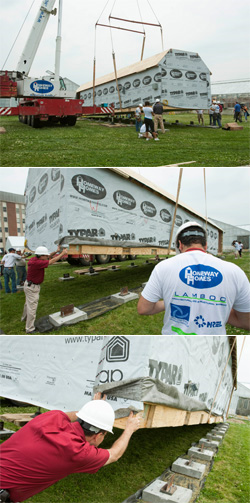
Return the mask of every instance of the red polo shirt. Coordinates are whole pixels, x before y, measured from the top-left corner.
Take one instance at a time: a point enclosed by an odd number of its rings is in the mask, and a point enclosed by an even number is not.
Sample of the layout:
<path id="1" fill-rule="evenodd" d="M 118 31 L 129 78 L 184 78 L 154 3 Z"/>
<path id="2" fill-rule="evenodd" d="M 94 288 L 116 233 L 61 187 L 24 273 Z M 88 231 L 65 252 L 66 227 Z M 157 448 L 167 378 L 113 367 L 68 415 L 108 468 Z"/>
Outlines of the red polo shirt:
<path id="1" fill-rule="evenodd" d="M 44 280 L 44 269 L 48 267 L 49 263 L 49 259 L 47 260 L 42 260 L 40 259 L 35 256 L 30 259 L 28 263 L 28 267 L 27 278 L 28 281 L 32 281 L 33 283 L 38 284 L 42 283 Z"/>
<path id="2" fill-rule="evenodd" d="M 1 448 L 0 489 L 8 489 L 12 502 L 21 502 L 44 490 L 61 479 L 72 473 L 95 473 L 109 460 L 109 453 L 106 449 L 96 448 L 87 442 L 82 428 L 78 422 L 71 423 L 67 415 L 61 411 L 51 411 L 40 415 L 33 419 L 2 444 Z"/>

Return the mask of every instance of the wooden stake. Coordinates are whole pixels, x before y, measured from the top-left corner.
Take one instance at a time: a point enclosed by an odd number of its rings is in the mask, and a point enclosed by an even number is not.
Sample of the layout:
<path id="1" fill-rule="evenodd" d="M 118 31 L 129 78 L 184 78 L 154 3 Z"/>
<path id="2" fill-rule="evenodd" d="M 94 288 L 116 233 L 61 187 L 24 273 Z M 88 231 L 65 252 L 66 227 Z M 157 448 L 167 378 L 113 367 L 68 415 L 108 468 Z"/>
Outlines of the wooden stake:
<path id="1" fill-rule="evenodd" d="M 180 168 L 178 184 L 176 201 L 174 213 L 172 224 L 171 232 L 170 237 L 168 251 L 168 255 L 170 252 L 171 246 L 173 234 L 175 221 L 178 204 L 180 190 L 181 184 L 182 175 L 183 171 L 183 168 Z"/>

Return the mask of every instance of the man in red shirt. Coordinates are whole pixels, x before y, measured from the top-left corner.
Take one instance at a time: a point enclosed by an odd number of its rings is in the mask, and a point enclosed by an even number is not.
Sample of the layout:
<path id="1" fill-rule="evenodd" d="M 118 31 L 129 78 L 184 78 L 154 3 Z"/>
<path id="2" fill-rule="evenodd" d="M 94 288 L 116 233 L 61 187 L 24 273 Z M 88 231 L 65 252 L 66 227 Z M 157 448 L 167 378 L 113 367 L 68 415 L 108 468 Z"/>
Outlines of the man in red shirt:
<path id="1" fill-rule="evenodd" d="M 124 453 L 132 435 L 140 426 L 140 418 L 131 412 L 124 431 L 114 443 L 110 449 L 103 449 L 98 447 L 108 431 L 112 433 L 115 416 L 112 407 L 105 400 L 101 400 L 101 393 L 97 393 L 92 401 L 85 404 L 79 412 L 65 413 L 61 411 L 52 411 L 44 413 L 34 418 L 1 445 L 1 455 L 0 486 L 3 497 L 0 490 L 0 501 L 20 502 L 25 500 L 42 491 L 68 475 L 74 473 L 95 473 L 102 467 L 118 460 Z"/>
<path id="2" fill-rule="evenodd" d="M 66 248 L 59 254 L 55 256 L 60 250 L 60 246 L 58 246 L 57 251 L 50 254 L 49 253 L 47 248 L 43 246 L 39 246 L 35 252 L 35 257 L 33 257 L 29 260 L 28 265 L 27 279 L 24 284 L 25 303 L 21 320 L 26 322 L 26 333 L 31 334 L 36 333 L 35 325 L 36 313 L 38 305 L 40 290 L 40 285 L 44 280 L 44 274 L 45 268 L 61 259 L 67 252 Z"/>

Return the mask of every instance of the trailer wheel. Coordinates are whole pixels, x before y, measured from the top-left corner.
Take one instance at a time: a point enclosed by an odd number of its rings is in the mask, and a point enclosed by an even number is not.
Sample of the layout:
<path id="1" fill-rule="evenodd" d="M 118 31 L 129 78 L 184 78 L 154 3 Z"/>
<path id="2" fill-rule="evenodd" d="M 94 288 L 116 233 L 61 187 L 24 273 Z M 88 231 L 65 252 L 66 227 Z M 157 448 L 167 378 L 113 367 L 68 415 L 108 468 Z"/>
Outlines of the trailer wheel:
<path id="1" fill-rule="evenodd" d="M 28 117 L 27 116 L 23 116 L 23 121 L 21 121 L 25 124 L 29 123 L 28 122 Z"/>
<path id="2" fill-rule="evenodd" d="M 31 115 L 31 124 L 30 122 L 31 127 L 36 128 L 37 128 L 41 127 L 41 123 L 39 118 L 33 115 L 32 117 Z"/>
<path id="3" fill-rule="evenodd" d="M 99 264 L 105 264 L 109 262 L 111 258 L 111 256 L 109 256 L 111 255 L 101 254 L 96 256 L 96 259 Z"/>
<path id="4" fill-rule="evenodd" d="M 76 124 L 76 120 L 77 120 L 76 116 L 68 116 L 67 118 L 67 122 L 69 126 L 74 126 Z"/>
<path id="5" fill-rule="evenodd" d="M 67 261 L 70 265 L 75 266 L 79 265 L 79 259 L 73 258 L 70 256 L 68 256 Z"/>
<path id="6" fill-rule="evenodd" d="M 123 255 L 117 255 L 117 260 L 119 261 L 123 261 L 127 260 L 127 255 L 121 254 Z"/>
<path id="7" fill-rule="evenodd" d="M 78 259 L 79 260 L 79 264 L 84 266 L 89 265 L 90 265 L 91 261 L 90 260 L 90 255 L 88 254 L 84 254 L 83 256 Z M 93 255 L 92 258 L 92 262 L 96 261 L 95 260 L 95 255 Z"/>
<path id="8" fill-rule="evenodd" d="M 68 123 L 68 117 L 61 117 L 60 119 L 60 123 L 62 126 L 66 126 Z"/>
<path id="9" fill-rule="evenodd" d="M 129 260 L 135 260 L 137 257 L 137 255 L 129 255 Z"/>

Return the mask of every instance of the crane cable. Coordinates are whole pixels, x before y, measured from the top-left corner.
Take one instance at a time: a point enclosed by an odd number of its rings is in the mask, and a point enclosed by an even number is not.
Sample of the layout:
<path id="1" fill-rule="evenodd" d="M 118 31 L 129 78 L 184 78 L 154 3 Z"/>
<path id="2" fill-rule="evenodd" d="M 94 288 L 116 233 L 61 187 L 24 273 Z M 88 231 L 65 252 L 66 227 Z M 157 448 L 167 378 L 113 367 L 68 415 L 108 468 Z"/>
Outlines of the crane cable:
<path id="1" fill-rule="evenodd" d="M 160 27 L 161 33 L 162 49 L 162 51 L 164 51 L 163 36 L 163 31 L 162 26 L 157 17 L 149 1 L 150 0 L 147 0 L 148 4 L 152 11 Z"/>
<path id="2" fill-rule="evenodd" d="M 23 22 L 15 39 L 8 54 L 6 59 L 2 67 L 1 72 L 4 69 L 5 65 L 6 64 L 11 53 L 16 42 L 23 27 L 30 12 L 35 1 L 36 0 L 33 0 L 32 4 L 31 5 Z"/>
<path id="3" fill-rule="evenodd" d="M 141 61 L 143 60 L 144 50 L 145 45 L 146 37 L 145 27 L 143 23 L 142 18 L 141 12 L 139 4 L 139 0 L 137 0 L 137 5 L 138 9 L 141 22 L 142 28 L 144 33 L 142 46 L 141 57 Z"/>
<path id="4" fill-rule="evenodd" d="M 95 27 L 94 44 L 94 52 L 93 69 L 93 106 L 95 106 L 95 85 L 96 67 L 96 45 L 97 47 L 96 38 L 96 31 L 97 25 L 101 17 L 109 2 L 109 0 L 107 0 L 107 1 L 97 21 L 96 22 Z"/>

